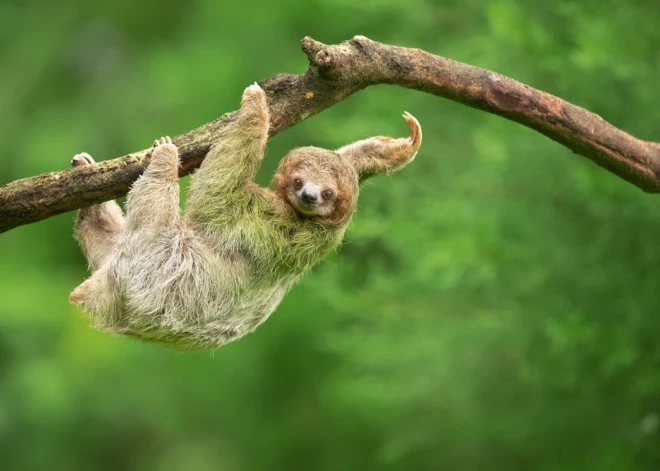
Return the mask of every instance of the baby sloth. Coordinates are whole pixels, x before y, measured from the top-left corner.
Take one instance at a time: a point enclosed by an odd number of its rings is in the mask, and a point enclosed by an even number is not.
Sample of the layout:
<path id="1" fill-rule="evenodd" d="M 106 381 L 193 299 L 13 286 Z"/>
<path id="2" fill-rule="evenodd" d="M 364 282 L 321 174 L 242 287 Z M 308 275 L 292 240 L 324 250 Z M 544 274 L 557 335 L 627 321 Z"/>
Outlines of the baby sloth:
<path id="1" fill-rule="evenodd" d="M 421 143 L 421 128 L 414 116 L 403 114 L 411 130 L 411 138 L 375 137 L 357 142 L 333 151 L 312 147 L 294 149 L 284 157 L 273 179 L 274 191 L 259 187 L 254 181 L 265 151 L 269 126 L 269 116 L 266 95 L 256 83 L 244 91 L 240 109 L 221 134 L 191 181 L 184 216 L 180 215 L 178 176 L 179 159 L 177 149 L 168 136 L 154 143 L 149 165 L 128 194 L 125 218 L 115 200 L 81 209 L 78 214 L 75 235 L 87 257 L 92 275 L 72 292 L 70 300 L 81 306 L 99 329 L 158 343 L 182 350 L 215 348 L 251 332 L 273 312 L 285 294 L 303 274 L 338 247 L 356 206 L 360 178 L 398 170 L 413 160 Z M 72 159 L 73 166 L 94 164 L 92 158 L 83 152 Z"/>

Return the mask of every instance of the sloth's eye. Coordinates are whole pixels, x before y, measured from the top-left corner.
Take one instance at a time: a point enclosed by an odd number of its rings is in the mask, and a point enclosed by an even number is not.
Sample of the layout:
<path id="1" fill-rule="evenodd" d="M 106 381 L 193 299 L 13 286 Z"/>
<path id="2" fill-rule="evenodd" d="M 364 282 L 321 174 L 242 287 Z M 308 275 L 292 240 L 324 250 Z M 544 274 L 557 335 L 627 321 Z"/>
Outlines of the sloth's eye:
<path id="1" fill-rule="evenodd" d="M 328 189 L 324 191 L 323 194 L 324 199 L 330 199 L 333 195 L 333 191 Z"/>
<path id="2" fill-rule="evenodd" d="M 293 182 L 293 185 L 295 189 L 299 189 L 302 188 L 303 184 L 302 180 L 299 178 L 295 178 Z"/>

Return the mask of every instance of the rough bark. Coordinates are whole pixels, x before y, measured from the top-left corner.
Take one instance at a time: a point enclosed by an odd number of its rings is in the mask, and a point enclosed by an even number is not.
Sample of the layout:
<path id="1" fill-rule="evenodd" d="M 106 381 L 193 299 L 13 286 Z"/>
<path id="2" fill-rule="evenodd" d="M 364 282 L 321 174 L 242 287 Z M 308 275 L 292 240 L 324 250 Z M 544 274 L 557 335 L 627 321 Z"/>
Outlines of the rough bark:
<path id="1" fill-rule="evenodd" d="M 271 136 L 276 134 L 335 104 L 367 86 L 378 84 L 392 84 L 444 97 L 506 118 L 536 130 L 594 162 L 645 191 L 655 193 L 660 192 L 660 144 L 640 140 L 611 125 L 597 115 L 554 96 L 494 72 L 443 58 L 421 50 L 382 44 L 361 36 L 337 45 L 325 45 L 308 37 L 301 41 L 302 48 L 309 60 L 309 67 L 304 75 L 281 74 L 258 82 L 268 95 L 271 115 Z M 125 195 L 148 163 L 149 149 L 90 166 L 77 167 L 15 181 L 0 188 L 0 232 L 65 212 Z M 199 166 L 218 132 L 235 115 L 231 111 L 216 120 L 175 138 L 174 142 L 180 149 L 182 164 L 180 175 L 186 175 Z"/>

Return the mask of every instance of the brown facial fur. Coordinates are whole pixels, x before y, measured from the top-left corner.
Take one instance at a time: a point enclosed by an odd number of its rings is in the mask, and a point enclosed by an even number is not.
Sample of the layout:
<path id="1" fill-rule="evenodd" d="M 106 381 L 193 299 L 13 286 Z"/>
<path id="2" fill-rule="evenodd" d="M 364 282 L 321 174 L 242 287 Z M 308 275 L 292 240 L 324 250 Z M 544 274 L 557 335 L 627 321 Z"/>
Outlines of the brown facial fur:
<path id="1" fill-rule="evenodd" d="M 348 160 L 335 152 L 315 147 L 304 147 L 290 151 L 281 162 L 273 178 L 275 193 L 294 209 L 300 216 L 313 218 L 323 225 L 334 226 L 347 222 L 350 218 L 356 207 L 359 189 L 357 172 Z M 322 189 L 329 189 L 333 191 L 333 197 L 311 214 L 306 214 L 299 209 L 293 185 L 294 178 L 299 178 L 305 182 L 317 185 Z"/>

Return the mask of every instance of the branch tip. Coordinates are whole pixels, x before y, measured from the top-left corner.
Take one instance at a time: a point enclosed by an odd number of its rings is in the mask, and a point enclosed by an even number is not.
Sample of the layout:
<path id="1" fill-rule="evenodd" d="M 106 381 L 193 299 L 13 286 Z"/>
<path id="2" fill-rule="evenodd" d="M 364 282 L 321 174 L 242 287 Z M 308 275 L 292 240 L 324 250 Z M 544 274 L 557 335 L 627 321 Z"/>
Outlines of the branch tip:
<path id="1" fill-rule="evenodd" d="M 315 61 L 317 53 L 326 47 L 326 45 L 320 42 L 315 40 L 309 36 L 305 36 L 301 41 L 301 47 L 302 51 L 306 54 L 311 64 Z"/>
<path id="2" fill-rule="evenodd" d="M 375 42 L 365 36 L 361 35 L 355 35 L 349 42 L 354 44 L 358 44 L 358 45 L 370 42 Z"/>

